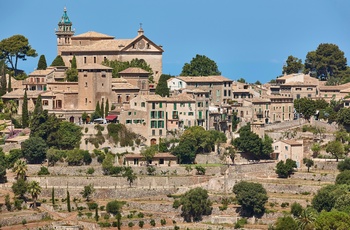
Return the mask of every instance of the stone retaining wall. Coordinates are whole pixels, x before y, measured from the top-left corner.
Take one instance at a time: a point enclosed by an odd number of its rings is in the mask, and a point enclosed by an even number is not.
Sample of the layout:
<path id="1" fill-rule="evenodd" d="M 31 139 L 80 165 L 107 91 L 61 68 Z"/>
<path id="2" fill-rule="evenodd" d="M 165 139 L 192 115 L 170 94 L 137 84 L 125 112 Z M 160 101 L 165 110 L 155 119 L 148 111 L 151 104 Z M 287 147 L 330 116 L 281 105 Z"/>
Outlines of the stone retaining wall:
<path id="1" fill-rule="evenodd" d="M 37 213 L 22 215 L 20 214 L 9 217 L 3 218 L 5 219 L 0 218 L 0 225 L 3 226 L 7 226 L 19 224 L 22 224 L 22 222 L 24 219 L 27 223 L 32 222 L 40 221 L 44 219 L 49 217 L 48 213 L 44 212 L 45 213 Z"/>

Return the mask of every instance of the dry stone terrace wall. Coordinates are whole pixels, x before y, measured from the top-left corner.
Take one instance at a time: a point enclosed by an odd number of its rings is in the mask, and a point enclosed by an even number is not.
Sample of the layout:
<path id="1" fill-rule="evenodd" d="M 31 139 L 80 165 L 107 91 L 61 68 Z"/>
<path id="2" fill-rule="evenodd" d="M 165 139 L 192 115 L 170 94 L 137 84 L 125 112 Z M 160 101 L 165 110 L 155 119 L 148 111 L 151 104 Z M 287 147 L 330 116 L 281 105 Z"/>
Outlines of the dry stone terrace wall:
<path id="1" fill-rule="evenodd" d="M 171 194 L 177 190 L 173 188 L 157 189 L 136 188 L 134 187 L 131 188 L 127 187 L 124 188 L 116 188 L 118 189 L 113 188 L 105 189 L 97 188 L 92 198 L 95 199 L 120 199 L 139 198 L 143 198 L 157 196 Z M 68 187 L 68 189 L 71 198 L 81 198 L 82 201 L 84 201 L 80 193 L 83 190 L 80 188 L 72 187 Z M 67 191 L 67 187 L 64 188 L 59 188 L 55 187 L 55 197 L 60 199 L 62 198 L 66 198 Z M 41 194 L 41 198 L 51 198 L 52 192 L 52 188 L 44 188 Z"/>
<path id="2" fill-rule="evenodd" d="M 93 184 L 95 188 L 105 188 L 109 189 L 126 188 L 130 187 L 128 182 L 126 178 L 120 177 L 111 177 L 107 176 L 103 177 L 49 177 L 29 177 L 28 179 L 29 181 L 34 180 L 39 182 L 42 187 L 47 188 L 55 187 L 60 188 L 74 187 L 81 188 L 89 184 Z M 131 187 L 136 187 L 148 189 L 157 188 L 170 188 L 185 187 L 206 182 L 209 180 L 209 176 L 174 176 L 172 177 L 146 176 L 139 177 L 135 180 Z"/>
<path id="3" fill-rule="evenodd" d="M 102 168 L 100 165 L 96 166 L 97 165 L 83 166 L 70 166 L 64 165 L 62 166 L 48 167 L 50 175 L 65 176 L 86 176 L 86 173 L 89 168 L 94 168 L 95 172 L 94 172 L 93 176 L 102 176 L 103 174 Z M 162 175 L 162 172 L 167 172 L 167 175 L 186 175 L 190 174 L 195 175 L 196 171 L 195 169 L 195 165 L 192 165 L 192 172 L 188 173 L 184 166 L 155 166 L 156 171 L 156 175 Z M 40 169 L 43 165 L 32 165 L 28 165 L 28 175 L 36 175 Z M 221 173 L 220 167 L 206 167 L 206 175 L 216 175 Z M 147 167 L 136 166 L 131 168 L 138 174 L 147 174 Z"/>
<path id="4" fill-rule="evenodd" d="M 12 225 L 21 224 L 23 220 L 26 220 L 27 224 L 29 222 L 33 222 L 42 220 L 50 216 L 45 212 L 43 213 L 38 213 L 23 215 L 15 215 L 11 217 L 1 218 L 0 216 L 0 225 L 3 226 L 8 226 Z"/>

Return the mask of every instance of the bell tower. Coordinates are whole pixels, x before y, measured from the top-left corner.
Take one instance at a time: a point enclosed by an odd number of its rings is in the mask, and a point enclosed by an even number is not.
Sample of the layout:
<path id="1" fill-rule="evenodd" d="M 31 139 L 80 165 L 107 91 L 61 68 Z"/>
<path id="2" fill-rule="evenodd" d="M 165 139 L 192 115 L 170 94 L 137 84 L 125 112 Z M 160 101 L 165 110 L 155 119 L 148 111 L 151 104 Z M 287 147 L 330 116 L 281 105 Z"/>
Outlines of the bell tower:
<path id="1" fill-rule="evenodd" d="M 71 38 L 74 34 L 74 30 L 72 30 L 72 23 L 68 17 L 66 7 L 64 7 L 64 11 L 62 16 L 58 24 L 58 30 L 55 31 L 55 33 L 57 37 L 57 45 L 60 46 L 64 46 L 71 45 Z"/>

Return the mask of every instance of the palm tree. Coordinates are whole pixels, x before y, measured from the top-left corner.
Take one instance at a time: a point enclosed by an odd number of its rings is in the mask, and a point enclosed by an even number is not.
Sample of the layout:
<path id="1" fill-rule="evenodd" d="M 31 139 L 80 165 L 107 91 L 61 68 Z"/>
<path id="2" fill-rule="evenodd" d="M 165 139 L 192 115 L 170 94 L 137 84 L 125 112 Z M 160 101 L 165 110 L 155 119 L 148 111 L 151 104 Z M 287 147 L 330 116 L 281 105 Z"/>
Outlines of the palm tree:
<path id="1" fill-rule="evenodd" d="M 313 212 L 308 208 L 304 208 L 297 220 L 298 225 L 298 229 L 303 230 L 313 229 L 313 223 L 316 219 L 316 218 Z"/>
<path id="2" fill-rule="evenodd" d="M 41 192 L 42 189 L 39 183 L 40 182 L 35 181 L 31 181 L 29 185 L 28 186 L 28 191 L 31 195 L 33 200 L 33 207 L 36 208 L 36 203 L 38 196 L 39 194 L 40 196 Z"/>
<path id="3" fill-rule="evenodd" d="M 17 179 L 21 178 L 25 180 L 26 176 L 27 169 L 27 165 L 25 161 L 20 159 L 18 159 L 15 163 L 13 169 L 13 173 L 14 171 L 17 175 Z"/>
<path id="4" fill-rule="evenodd" d="M 9 102 L 6 102 L 4 109 L 4 112 L 9 114 L 10 118 L 12 118 L 12 114 L 13 114 L 17 113 L 18 107 L 17 103 L 15 101 L 11 100 L 7 101 Z"/>

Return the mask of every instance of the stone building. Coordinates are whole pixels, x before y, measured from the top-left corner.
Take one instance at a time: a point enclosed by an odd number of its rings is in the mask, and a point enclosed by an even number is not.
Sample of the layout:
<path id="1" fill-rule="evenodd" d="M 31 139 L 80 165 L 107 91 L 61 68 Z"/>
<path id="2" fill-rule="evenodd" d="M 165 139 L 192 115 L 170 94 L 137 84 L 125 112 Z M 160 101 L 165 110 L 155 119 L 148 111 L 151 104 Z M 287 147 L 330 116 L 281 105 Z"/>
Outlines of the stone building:
<path id="1" fill-rule="evenodd" d="M 298 168 L 302 166 L 303 157 L 304 153 L 303 148 L 303 141 L 301 140 L 279 140 L 281 141 L 274 142 L 272 145 L 274 151 L 272 154 L 272 158 L 279 161 L 281 160 L 286 161 L 287 159 L 291 159 L 295 161 L 296 161 L 297 165 Z"/>
<path id="2" fill-rule="evenodd" d="M 73 35 L 76 33 L 72 28 L 72 23 L 68 16 L 66 8 L 65 7 L 62 17 L 58 24 L 58 28 L 55 33 L 57 37 L 57 49 L 58 55 L 61 55 L 64 61 L 66 66 L 70 67 L 73 56 L 76 56 L 77 67 L 89 64 L 100 64 L 106 60 L 130 61 L 133 59 L 143 59 L 152 67 L 154 80 L 157 82 L 162 72 L 162 55 L 163 51 L 162 46 L 156 44 L 144 35 L 142 27 L 138 30 L 138 34 L 135 38 L 127 39 L 115 39 L 115 37 L 92 31 L 77 35 Z"/>

